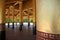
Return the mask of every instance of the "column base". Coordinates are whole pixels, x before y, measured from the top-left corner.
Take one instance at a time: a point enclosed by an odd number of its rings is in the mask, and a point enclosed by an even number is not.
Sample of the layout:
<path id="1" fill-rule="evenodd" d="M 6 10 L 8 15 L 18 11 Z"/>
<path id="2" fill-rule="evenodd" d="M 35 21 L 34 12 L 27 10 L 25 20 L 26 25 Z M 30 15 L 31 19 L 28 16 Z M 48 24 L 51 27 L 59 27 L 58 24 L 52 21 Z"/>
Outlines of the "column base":
<path id="1" fill-rule="evenodd" d="M 9 21 L 8 23 L 8 29 L 9 27 Z"/>
<path id="2" fill-rule="evenodd" d="M 28 24 L 28 28 L 30 25 L 30 21 Z"/>
<path id="3" fill-rule="evenodd" d="M 14 29 L 14 23 L 13 21 L 12 29 Z"/>
<path id="4" fill-rule="evenodd" d="M 21 22 L 19 29 L 21 32 L 22 30 L 23 22 L 22 24 Z"/>
<path id="5" fill-rule="evenodd" d="M 36 25 L 33 25 L 33 35 L 36 35 Z"/>
<path id="6" fill-rule="evenodd" d="M 60 34 L 58 34 L 46 33 L 38 31 L 37 30 L 36 40 L 60 40 Z"/>
<path id="7" fill-rule="evenodd" d="M 33 35 L 36 35 L 36 24 L 37 23 L 33 22 Z"/>

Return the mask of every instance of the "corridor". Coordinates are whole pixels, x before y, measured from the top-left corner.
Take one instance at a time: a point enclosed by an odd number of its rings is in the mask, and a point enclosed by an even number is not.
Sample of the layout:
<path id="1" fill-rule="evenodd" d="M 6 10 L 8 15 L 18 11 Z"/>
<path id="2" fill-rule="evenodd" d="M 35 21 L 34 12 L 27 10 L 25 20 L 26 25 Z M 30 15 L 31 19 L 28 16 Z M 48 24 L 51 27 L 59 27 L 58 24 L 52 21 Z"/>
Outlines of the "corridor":
<path id="1" fill-rule="evenodd" d="M 4 39 L 9 40 L 60 40 L 60 0 L 0 0 L 0 40 L 6 40 Z"/>
<path id="2" fill-rule="evenodd" d="M 1 12 L 1 14 L 0 17 L 1 15 L 0 22 L 1 26 L 0 29 L 1 31 L 0 36 L 0 40 L 4 40 L 3 39 L 5 40 L 6 37 L 6 40 L 36 40 L 36 32 L 35 28 L 36 30 L 35 26 L 36 28 L 35 22 L 36 24 L 36 20 L 35 16 L 36 18 L 35 11 L 35 1 L 33 0 L 7 0 L 3 1 L 1 0 L 0 3 L 1 8 L 0 6 L 1 10 L 0 8 Z M 22 26 L 22 24 L 23 24 L 23 25 Z"/>
<path id="3" fill-rule="evenodd" d="M 28 23 L 23 23 L 22 30 L 21 32 L 19 29 L 19 25 L 21 24 L 17 23 L 17 26 L 15 22 L 14 24 L 14 29 L 12 29 L 12 23 L 10 23 L 10 27 L 8 28 L 7 22 L 5 25 L 6 25 L 6 40 L 36 40 L 35 36 L 36 38 L 36 35 L 33 35 L 33 23 L 30 23 L 30 26 L 28 28 Z"/>

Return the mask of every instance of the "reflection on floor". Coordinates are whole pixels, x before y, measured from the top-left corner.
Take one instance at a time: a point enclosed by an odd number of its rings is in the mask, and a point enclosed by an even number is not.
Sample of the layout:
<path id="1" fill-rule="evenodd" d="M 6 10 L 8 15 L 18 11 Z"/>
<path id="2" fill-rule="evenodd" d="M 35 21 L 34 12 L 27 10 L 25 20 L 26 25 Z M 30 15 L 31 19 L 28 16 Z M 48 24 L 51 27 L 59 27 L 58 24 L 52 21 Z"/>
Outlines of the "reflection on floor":
<path id="1" fill-rule="evenodd" d="M 36 36 L 34 35 L 33 34 L 33 23 L 30 23 L 30 26 L 28 28 L 28 23 L 23 23 L 22 31 L 19 30 L 20 23 L 19 25 L 19 23 L 15 24 L 17 23 L 14 23 L 14 29 L 12 29 L 12 23 L 10 23 L 10 27 L 8 28 L 7 22 L 6 24 L 6 40 L 36 40 Z"/>

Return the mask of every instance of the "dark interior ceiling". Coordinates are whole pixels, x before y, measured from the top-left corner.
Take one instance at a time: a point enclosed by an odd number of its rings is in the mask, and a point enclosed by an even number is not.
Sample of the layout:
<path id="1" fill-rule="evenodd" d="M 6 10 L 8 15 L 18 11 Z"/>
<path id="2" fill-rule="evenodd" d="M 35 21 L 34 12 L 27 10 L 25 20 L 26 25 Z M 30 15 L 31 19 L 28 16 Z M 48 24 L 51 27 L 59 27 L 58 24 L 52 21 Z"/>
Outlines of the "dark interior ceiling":
<path id="1" fill-rule="evenodd" d="M 12 4 L 17 2 L 15 1 L 22 1 L 23 3 L 23 4 L 27 2 L 28 1 L 32 1 L 30 0 L 5 0 L 6 4 Z"/>
<path id="2" fill-rule="evenodd" d="M 6 4 L 15 3 L 17 1 L 23 1 L 21 2 L 25 3 L 28 1 L 32 1 L 30 0 L 5 0 Z"/>
<path id="3" fill-rule="evenodd" d="M 6 0 L 5 3 L 7 6 L 8 4 L 7 8 L 11 5 L 12 5 L 18 1 L 22 1 L 20 0 Z M 33 1 L 31 0 L 23 0 L 23 4 L 24 4 L 29 1 Z"/>
<path id="4" fill-rule="evenodd" d="M 6 0 L 6 2 L 13 1 L 23 1 L 24 2 L 29 0 Z"/>

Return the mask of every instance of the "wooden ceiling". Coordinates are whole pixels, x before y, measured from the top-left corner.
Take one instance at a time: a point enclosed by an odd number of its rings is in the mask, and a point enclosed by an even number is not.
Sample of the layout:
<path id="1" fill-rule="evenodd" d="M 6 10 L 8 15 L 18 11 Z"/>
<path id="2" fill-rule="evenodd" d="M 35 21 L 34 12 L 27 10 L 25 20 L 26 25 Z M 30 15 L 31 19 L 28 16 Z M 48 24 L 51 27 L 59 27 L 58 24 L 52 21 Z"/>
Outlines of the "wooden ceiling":
<path id="1" fill-rule="evenodd" d="M 30 0 L 5 0 L 6 5 L 8 5 L 16 3 L 18 1 L 23 1 L 21 2 L 25 3 Z"/>
<path id="2" fill-rule="evenodd" d="M 20 1 L 18 0 L 5 0 L 8 1 Z M 28 1 L 26 0 L 21 0 L 24 1 Z"/>
<path id="3" fill-rule="evenodd" d="M 6 0 L 5 2 L 6 2 L 6 7 L 9 7 L 10 5 L 12 5 L 17 2 L 16 1 L 21 1 L 21 0 Z M 23 12 L 24 13 L 24 17 L 25 15 L 27 16 L 28 15 L 28 13 L 26 13 L 29 10 L 26 11 L 26 10 Z M 30 9 L 30 12 L 29 15 L 33 15 L 31 12 L 33 11 Z M 29 0 L 24 0 L 22 2 L 26 3 L 27 1 L 29 1 Z M 31 1 L 31 0 L 30 1 Z M 18 7 L 17 7 L 18 8 Z"/>
<path id="4" fill-rule="evenodd" d="M 19 1 L 24 1 L 22 2 L 30 1 L 28 0 L 4 0 L 7 2 Z"/>

